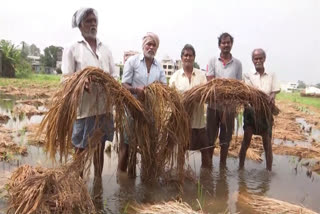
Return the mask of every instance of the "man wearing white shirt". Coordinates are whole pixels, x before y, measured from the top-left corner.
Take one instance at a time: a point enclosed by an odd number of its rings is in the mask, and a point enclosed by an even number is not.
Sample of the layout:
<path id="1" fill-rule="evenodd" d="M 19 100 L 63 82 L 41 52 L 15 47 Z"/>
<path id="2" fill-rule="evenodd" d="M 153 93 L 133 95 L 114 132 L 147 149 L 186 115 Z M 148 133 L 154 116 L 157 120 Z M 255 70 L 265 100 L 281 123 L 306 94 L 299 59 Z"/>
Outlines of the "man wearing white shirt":
<path id="1" fill-rule="evenodd" d="M 82 70 L 89 66 L 93 66 L 101 69 L 105 72 L 110 74 L 117 79 L 112 55 L 109 49 L 96 37 L 97 33 L 98 18 L 97 11 L 92 8 L 84 8 L 79 10 L 73 15 L 72 26 L 74 28 L 78 27 L 82 36 L 79 40 L 69 47 L 64 50 L 62 62 L 62 73 L 65 75 L 74 73 Z M 104 135 L 101 139 L 101 143 L 94 155 L 94 173 L 95 177 L 101 177 L 104 159 L 104 148 L 106 140 L 113 141 L 113 120 L 111 110 L 106 111 L 105 102 L 106 95 L 102 93 L 103 89 L 93 82 L 95 81 L 88 80 L 85 84 L 84 89 L 85 89 L 77 109 L 77 118 L 73 126 L 72 139 L 72 143 L 75 147 L 76 153 L 81 153 L 88 145 L 88 139 L 92 134 L 94 132 L 96 119 L 99 121 L 98 126 L 104 133 Z"/>
<path id="2" fill-rule="evenodd" d="M 263 145 L 265 152 L 266 162 L 266 166 L 267 170 L 271 171 L 273 159 L 271 139 L 272 137 L 272 130 L 273 120 L 272 118 L 268 119 L 263 115 L 255 115 L 253 109 L 249 106 L 245 108 L 244 115 L 244 135 L 242 144 L 239 156 L 239 168 L 243 168 L 245 160 L 247 150 L 250 144 L 251 140 L 253 134 L 261 135 L 263 140 Z M 252 53 L 252 60 L 255 67 L 256 73 L 246 74 L 244 76 L 245 83 L 258 89 L 259 89 L 269 95 L 269 100 L 270 106 L 273 106 L 275 102 L 275 98 L 276 94 L 280 92 L 279 84 L 274 73 L 268 72 L 265 71 L 264 63 L 266 58 L 266 52 L 262 49 L 255 49 Z"/>
<path id="3" fill-rule="evenodd" d="M 180 93 L 184 93 L 185 91 L 189 90 L 195 86 L 204 84 L 207 82 L 205 72 L 202 71 L 193 67 L 195 59 L 196 54 L 194 49 L 192 45 L 186 44 L 181 52 L 182 69 L 175 72 L 171 77 L 169 83 L 170 87 L 175 87 Z M 212 154 L 210 154 L 209 143 L 208 137 L 206 131 L 206 126 L 204 112 L 204 105 L 197 105 L 193 113 L 191 120 L 191 131 L 190 150 L 200 150 L 201 154 L 202 163 L 202 167 L 207 168 L 212 167 Z"/>

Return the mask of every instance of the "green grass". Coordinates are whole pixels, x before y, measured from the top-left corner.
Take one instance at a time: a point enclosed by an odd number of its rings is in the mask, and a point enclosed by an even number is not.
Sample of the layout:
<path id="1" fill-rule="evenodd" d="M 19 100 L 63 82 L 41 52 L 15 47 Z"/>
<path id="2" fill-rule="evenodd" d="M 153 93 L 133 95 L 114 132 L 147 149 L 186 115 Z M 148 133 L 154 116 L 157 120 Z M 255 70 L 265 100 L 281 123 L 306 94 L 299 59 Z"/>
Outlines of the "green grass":
<path id="1" fill-rule="evenodd" d="M 315 107 L 320 109 L 320 98 L 308 97 L 302 97 L 301 98 L 300 93 L 288 93 L 282 92 L 278 94 L 277 93 L 276 99 L 279 100 L 285 100 L 301 104 Z"/>
<path id="2" fill-rule="evenodd" d="M 27 77 L 23 78 L 0 78 L 0 86 L 5 86 L 20 87 L 24 88 L 27 87 L 31 87 L 32 85 L 43 86 L 56 86 L 59 84 L 60 80 L 60 75 L 48 74 L 32 74 Z"/>

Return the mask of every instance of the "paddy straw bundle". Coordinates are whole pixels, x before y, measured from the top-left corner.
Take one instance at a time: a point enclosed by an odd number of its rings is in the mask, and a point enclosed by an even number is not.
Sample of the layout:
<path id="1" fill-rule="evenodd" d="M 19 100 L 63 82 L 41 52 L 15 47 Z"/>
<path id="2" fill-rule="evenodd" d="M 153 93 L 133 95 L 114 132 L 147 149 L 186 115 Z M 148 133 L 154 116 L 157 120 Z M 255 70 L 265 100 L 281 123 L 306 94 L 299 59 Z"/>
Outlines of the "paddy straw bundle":
<path id="1" fill-rule="evenodd" d="M 190 205 L 184 202 L 174 201 L 170 201 L 168 202 L 164 202 L 157 204 L 141 204 L 131 205 L 131 208 L 134 212 L 131 213 L 148 214 L 166 214 L 170 213 L 181 214 L 203 214 L 203 212 L 201 211 L 196 211 L 191 208 Z"/>
<path id="2" fill-rule="evenodd" d="M 297 156 L 301 158 L 310 158 L 318 160 L 320 160 L 320 149 L 312 147 L 306 148 L 308 147 L 294 146 L 276 145 L 274 145 L 273 148 L 273 153 L 281 155 L 288 155 Z"/>
<path id="3" fill-rule="evenodd" d="M 40 125 L 39 133 L 46 129 L 46 142 L 45 147 L 51 158 L 55 159 L 58 152 L 60 156 L 60 161 L 67 160 L 70 148 L 71 148 L 71 140 L 73 124 L 77 116 L 77 109 L 82 97 L 84 90 L 85 82 L 90 79 L 93 84 L 101 89 L 100 93 L 93 94 L 97 102 L 103 93 L 105 96 L 105 104 L 106 112 L 109 112 L 114 107 L 116 112 L 117 112 L 115 120 L 117 130 L 127 127 L 124 117 L 125 111 L 132 115 L 136 115 L 136 117 L 141 117 L 143 110 L 138 101 L 131 95 L 129 91 L 122 87 L 120 83 L 116 81 L 113 77 L 99 68 L 91 67 L 87 67 L 87 68 L 71 75 L 64 83 L 63 87 L 54 95 L 53 102 L 50 109 L 42 121 Z"/>
<path id="4" fill-rule="evenodd" d="M 316 214 L 316 212 L 306 208 L 286 202 L 262 196 L 254 195 L 248 195 L 250 196 L 244 195 L 240 195 L 239 201 L 240 200 L 252 207 L 257 213 L 272 214 L 276 213 L 297 214 Z"/>
<path id="5" fill-rule="evenodd" d="M 183 178 L 183 171 L 185 160 L 185 152 L 188 148 L 190 139 L 189 132 L 189 123 L 188 116 L 181 101 L 181 96 L 176 89 L 169 87 L 159 83 L 153 83 L 145 88 L 145 93 L 144 97 L 141 101 L 145 110 L 145 113 L 150 120 L 149 122 L 144 120 L 134 120 L 134 130 L 135 136 L 131 138 L 133 140 L 129 142 L 131 157 L 134 157 L 136 152 L 139 152 L 141 156 L 141 179 L 145 181 L 151 181 L 166 175 L 166 171 L 174 168 L 175 167 L 179 181 L 182 182 Z M 129 164 L 134 164 L 136 163 L 129 158 Z"/>
<path id="6" fill-rule="evenodd" d="M 95 213 L 95 208 L 88 191 L 86 185 L 77 173 L 66 173 L 67 168 L 63 167 L 53 169 L 49 169 L 41 167 L 32 167 L 28 165 L 25 165 L 18 168 L 12 175 L 8 183 L 9 201 L 9 207 L 7 213 L 19 213 L 23 214 L 40 213 L 48 214 L 53 213 L 69 214 L 70 213 Z"/>
<path id="7" fill-rule="evenodd" d="M 203 85 L 196 86 L 189 90 L 184 93 L 183 102 L 189 115 L 191 115 L 196 105 L 208 103 L 214 106 L 221 106 L 227 109 L 233 110 L 233 108 L 237 110 L 241 109 L 242 107 L 250 104 L 253 108 L 256 113 L 256 118 L 263 114 L 269 121 L 273 114 L 279 114 L 279 109 L 275 106 L 271 106 L 269 103 L 269 97 L 263 92 L 253 87 L 249 86 L 243 82 L 238 80 L 230 79 L 217 78 L 210 81 Z"/>

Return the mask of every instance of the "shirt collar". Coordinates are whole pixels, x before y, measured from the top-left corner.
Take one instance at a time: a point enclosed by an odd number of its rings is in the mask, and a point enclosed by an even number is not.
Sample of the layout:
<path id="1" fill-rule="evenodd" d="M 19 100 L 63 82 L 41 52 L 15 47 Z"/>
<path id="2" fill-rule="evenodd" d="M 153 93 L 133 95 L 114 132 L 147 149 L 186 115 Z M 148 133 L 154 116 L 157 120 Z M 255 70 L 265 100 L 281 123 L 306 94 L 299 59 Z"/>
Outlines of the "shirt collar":
<path id="1" fill-rule="evenodd" d="M 89 45 L 88 42 L 84 39 L 85 38 L 81 36 L 80 38 L 79 36 L 78 43 L 84 43 L 88 45 Z M 97 37 L 96 39 L 97 43 L 97 47 L 100 47 L 98 46 L 102 45 L 102 43 Z"/>
<path id="2" fill-rule="evenodd" d="M 143 53 L 139 55 L 139 60 L 141 61 L 145 60 L 143 59 L 145 58 Z M 153 64 L 155 65 L 159 65 L 156 63 L 158 63 L 154 57 L 153 60 Z"/>
<path id="3" fill-rule="evenodd" d="M 192 76 L 195 76 L 196 75 L 195 71 L 195 67 L 192 72 Z M 182 67 L 182 76 L 186 76 L 185 72 L 184 71 Z"/>
<path id="4" fill-rule="evenodd" d="M 224 65 L 224 66 L 225 66 L 233 62 L 234 60 L 233 61 L 233 57 L 231 54 L 231 58 L 229 62 L 225 64 L 224 63 L 224 61 L 221 57 L 220 55 L 218 58 L 218 60 L 222 62 Z"/>
<path id="5" fill-rule="evenodd" d="M 263 76 L 266 75 L 267 75 L 269 74 L 265 71 L 264 70 Z M 260 73 L 256 71 L 254 74 L 257 75 Z"/>

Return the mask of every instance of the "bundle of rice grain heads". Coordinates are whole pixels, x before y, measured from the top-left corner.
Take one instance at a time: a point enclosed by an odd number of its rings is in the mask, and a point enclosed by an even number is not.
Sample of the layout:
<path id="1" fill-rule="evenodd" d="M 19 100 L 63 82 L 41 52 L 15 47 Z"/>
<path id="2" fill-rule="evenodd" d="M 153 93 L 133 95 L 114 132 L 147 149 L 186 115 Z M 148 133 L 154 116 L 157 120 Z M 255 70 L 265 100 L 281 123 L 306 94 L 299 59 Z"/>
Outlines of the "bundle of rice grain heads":
<path id="1" fill-rule="evenodd" d="M 268 120 L 270 120 L 273 114 L 279 114 L 279 109 L 275 106 L 269 105 L 269 96 L 263 92 L 253 87 L 249 86 L 243 82 L 238 80 L 230 79 L 217 78 L 210 81 L 203 85 L 197 86 L 185 92 L 183 98 L 183 102 L 189 115 L 192 115 L 194 109 L 196 105 L 208 103 L 212 104 L 214 106 L 218 105 L 222 106 L 226 109 L 230 107 L 239 110 L 245 105 L 250 104 L 253 108 L 256 113 L 256 117 L 259 117 L 261 115 L 265 115 Z"/>
<path id="2" fill-rule="evenodd" d="M 19 213 L 23 214 L 40 213 L 48 214 L 53 213 L 67 214 L 72 213 L 95 213 L 95 208 L 92 201 L 85 184 L 77 173 L 66 173 L 65 168 L 53 169 L 48 169 L 40 167 L 33 167 L 26 165 L 24 165 L 14 172 L 11 177 L 8 185 L 9 199 L 9 207 L 7 213 Z"/>
<path id="3" fill-rule="evenodd" d="M 150 120 L 135 120 L 134 131 L 135 134 L 129 144 L 131 153 L 130 157 L 136 156 L 137 148 L 141 156 L 141 179 L 144 181 L 153 181 L 161 177 L 166 177 L 166 171 L 171 169 L 176 168 L 177 172 L 176 174 L 180 183 L 182 183 L 184 170 L 183 171 L 185 160 L 185 152 L 188 148 L 190 139 L 189 132 L 189 122 L 187 114 L 182 103 L 181 97 L 175 89 L 159 83 L 154 83 L 145 88 L 145 93 L 144 97 L 141 101 L 146 112 L 147 117 Z M 135 164 L 135 162 L 130 159 L 128 164 Z"/>
<path id="4" fill-rule="evenodd" d="M 87 68 L 71 75 L 64 83 L 63 87 L 55 94 L 51 108 L 42 121 L 39 132 L 46 130 L 46 149 L 52 159 L 55 159 L 57 153 L 59 152 L 60 160 L 67 160 L 70 148 L 72 148 L 71 143 L 72 130 L 74 121 L 76 120 L 78 103 L 79 103 L 83 95 L 85 82 L 89 79 L 95 84 L 103 90 L 100 92 L 105 94 L 105 100 L 106 112 L 108 112 L 114 107 L 116 111 L 115 124 L 116 122 L 116 130 L 128 128 L 128 132 L 130 132 L 124 118 L 125 111 L 132 115 L 139 115 L 136 117 L 141 117 L 143 110 L 139 102 L 133 97 L 129 91 L 124 88 L 110 75 L 99 68 L 91 67 L 87 67 Z M 100 94 L 96 94 L 96 99 L 98 102 Z M 91 144 L 89 141 L 89 148 Z"/>

